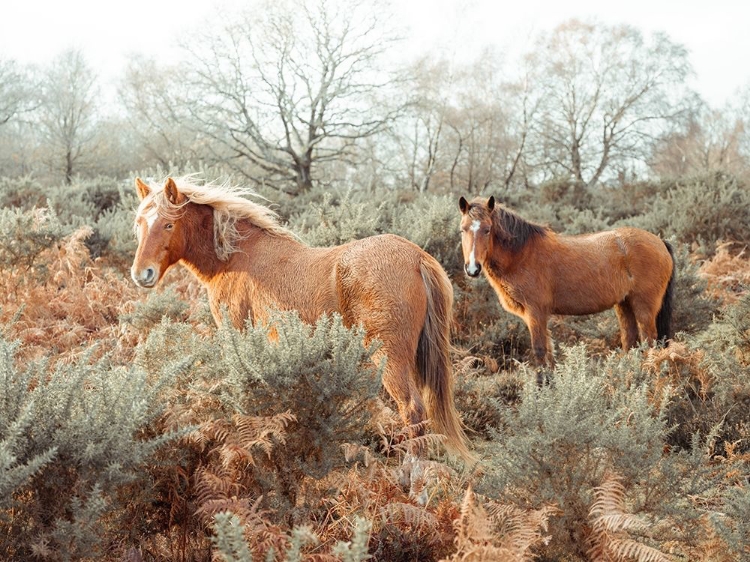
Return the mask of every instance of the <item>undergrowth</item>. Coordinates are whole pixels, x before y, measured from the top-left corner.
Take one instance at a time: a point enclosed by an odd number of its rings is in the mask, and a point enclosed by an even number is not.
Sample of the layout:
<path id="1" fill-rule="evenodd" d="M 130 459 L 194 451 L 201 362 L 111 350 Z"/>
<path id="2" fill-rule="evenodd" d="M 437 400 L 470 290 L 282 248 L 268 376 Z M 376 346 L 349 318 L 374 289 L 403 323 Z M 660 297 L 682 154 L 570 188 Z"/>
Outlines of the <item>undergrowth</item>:
<path id="1" fill-rule="evenodd" d="M 380 384 L 380 373 L 360 329 L 347 329 L 336 315 L 307 326 L 293 314 L 273 315 L 270 326 L 215 327 L 201 286 L 179 267 L 168 273 L 161 287 L 147 294 L 129 281 L 134 196 L 119 184 L 101 179 L 49 191 L 30 178 L 1 182 L 0 295 L 0 556 L 5 560 L 213 561 L 475 561 L 735 561 L 750 557 L 750 372 L 750 298 L 748 292 L 747 225 L 741 183 L 727 176 L 705 176 L 588 191 L 564 183 L 505 194 L 503 201 L 523 215 L 572 234 L 623 224 L 640 224 L 671 238 L 677 254 L 675 339 L 667 348 L 621 351 L 614 314 L 555 318 L 550 324 L 559 364 L 541 388 L 527 362 L 530 344 L 526 326 L 503 311 L 487 282 L 465 279 L 457 233 L 459 215 L 455 198 L 389 192 L 382 194 L 312 192 L 303 199 L 279 200 L 278 210 L 294 232 L 311 244 L 327 245 L 386 231 L 405 236 L 437 257 L 451 277 L 456 297 L 452 352 L 456 403 L 481 462 L 469 468 L 442 454 L 441 438 L 428 431 L 418 444 L 431 454 L 418 460 L 406 454 L 414 445 Z"/>

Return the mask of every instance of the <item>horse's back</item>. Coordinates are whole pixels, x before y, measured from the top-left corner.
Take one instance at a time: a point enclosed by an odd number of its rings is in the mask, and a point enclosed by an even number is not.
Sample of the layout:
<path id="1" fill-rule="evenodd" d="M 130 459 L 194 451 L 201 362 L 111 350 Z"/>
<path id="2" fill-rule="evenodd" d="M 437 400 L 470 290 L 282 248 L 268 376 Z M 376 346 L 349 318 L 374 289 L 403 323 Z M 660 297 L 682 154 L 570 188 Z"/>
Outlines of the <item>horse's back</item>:
<path id="1" fill-rule="evenodd" d="M 569 237 L 560 236 L 557 257 L 553 261 L 551 277 L 555 283 L 553 312 L 561 314 L 585 314 L 603 311 L 638 293 L 663 291 L 672 273 L 672 259 L 664 242 L 657 236 L 644 230 L 631 227 L 622 227 L 606 231 Z"/>
<path id="2" fill-rule="evenodd" d="M 362 323 L 367 330 L 381 339 L 402 338 L 407 335 L 417 337 L 421 331 L 427 306 L 427 298 L 422 273 L 422 261 L 435 260 L 415 244 L 396 235 L 385 234 L 353 241 L 343 245 L 336 266 L 336 279 L 342 315 L 347 322 L 353 324 Z"/>

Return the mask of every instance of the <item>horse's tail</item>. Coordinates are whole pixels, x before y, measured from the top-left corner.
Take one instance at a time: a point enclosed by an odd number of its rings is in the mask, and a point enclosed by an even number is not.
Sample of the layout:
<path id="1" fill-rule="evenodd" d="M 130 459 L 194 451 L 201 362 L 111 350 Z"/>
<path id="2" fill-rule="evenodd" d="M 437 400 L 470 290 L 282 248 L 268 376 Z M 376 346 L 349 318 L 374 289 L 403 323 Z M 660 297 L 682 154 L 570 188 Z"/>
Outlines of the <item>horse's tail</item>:
<path id="1" fill-rule="evenodd" d="M 469 450 L 468 441 L 454 403 L 452 372 L 452 365 L 450 357 L 450 325 L 452 320 L 453 290 L 450 280 L 438 262 L 428 255 L 421 260 L 421 274 L 426 289 L 427 303 L 427 312 L 418 343 L 416 362 L 419 376 L 418 383 L 423 391 L 426 409 L 436 431 L 446 436 L 447 440 L 446 445 L 449 450 L 460 455 L 466 462 L 474 462 L 475 458 Z"/>
<path id="2" fill-rule="evenodd" d="M 674 287 L 676 265 L 672 246 L 667 241 L 663 241 L 672 259 L 672 269 L 666 289 L 662 299 L 661 307 L 656 317 L 657 337 L 659 341 L 663 341 L 666 346 L 673 335 L 672 317 L 673 313 Z"/>

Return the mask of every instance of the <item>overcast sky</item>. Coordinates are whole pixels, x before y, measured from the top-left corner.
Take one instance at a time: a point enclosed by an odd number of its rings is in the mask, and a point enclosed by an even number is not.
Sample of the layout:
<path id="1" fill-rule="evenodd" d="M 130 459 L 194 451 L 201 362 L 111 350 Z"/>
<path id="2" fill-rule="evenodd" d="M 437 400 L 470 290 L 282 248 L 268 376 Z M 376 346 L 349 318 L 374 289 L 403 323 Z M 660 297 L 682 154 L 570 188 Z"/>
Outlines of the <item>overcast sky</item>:
<path id="1" fill-rule="evenodd" d="M 608 24 L 630 23 L 644 32 L 663 31 L 674 41 L 687 47 L 697 77 L 691 85 L 712 105 L 719 107 L 741 87 L 750 83 L 750 0 L 627 0 L 392 0 L 398 23 L 409 27 L 408 44 L 404 51 L 409 54 L 430 50 L 468 60 L 486 44 L 495 44 L 512 54 L 524 50 L 534 32 L 550 29 L 569 18 L 596 19 Z M 126 53 L 139 52 L 170 61 L 177 56 L 176 37 L 183 36 L 213 13 L 216 3 L 238 5 L 242 0 L 3 0 L 0 9 L 0 58 L 12 58 L 22 62 L 45 63 L 67 47 L 81 48 L 104 79 L 119 77 Z"/>

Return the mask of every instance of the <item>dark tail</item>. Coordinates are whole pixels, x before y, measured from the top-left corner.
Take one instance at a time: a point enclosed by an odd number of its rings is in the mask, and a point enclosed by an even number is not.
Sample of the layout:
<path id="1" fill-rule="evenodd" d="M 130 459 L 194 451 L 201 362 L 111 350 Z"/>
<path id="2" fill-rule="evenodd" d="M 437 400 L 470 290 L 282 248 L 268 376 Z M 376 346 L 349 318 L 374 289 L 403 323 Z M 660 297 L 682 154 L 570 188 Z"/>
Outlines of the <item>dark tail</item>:
<path id="1" fill-rule="evenodd" d="M 436 432 L 446 436 L 448 449 L 458 454 L 468 463 L 473 463 L 476 459 L 469 449 L 468 440 L 464 432 L 460 418 L 454 403 L 452 369 L 450 354 L 450 324 L 452 319 L 453 289 L 450 281 L 440 265 L 433 257 L 422 259 L 421 274 L 425 285 L 427 298 L 427 313 L 418 344 L 417 355 L 417 368 L 420 377 L 419 384 L 423 390 L 426 409 Z"/>
<path id="2" fill-rule="evenodd" d="M 675 273 L 676 267 L 673 248 L 667 241 L 663 241 L 672 259 L 672 271 L 662 301 L 661 307 L 656 317 L 657 339 L 667 345 L 674 335 L 672 323 Z"/>

